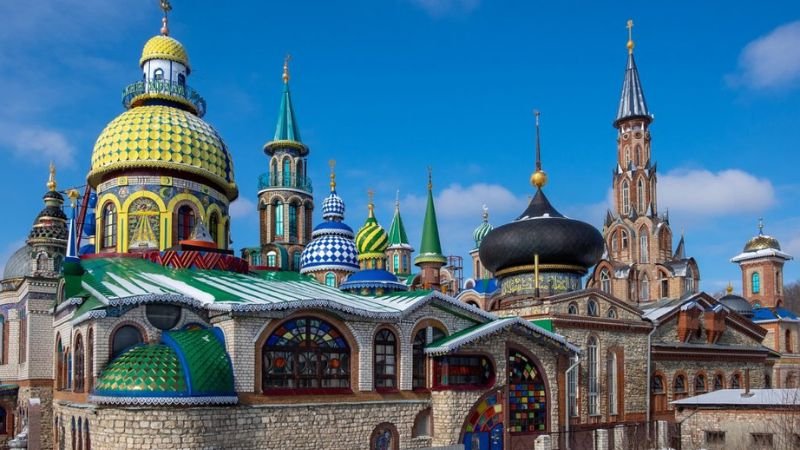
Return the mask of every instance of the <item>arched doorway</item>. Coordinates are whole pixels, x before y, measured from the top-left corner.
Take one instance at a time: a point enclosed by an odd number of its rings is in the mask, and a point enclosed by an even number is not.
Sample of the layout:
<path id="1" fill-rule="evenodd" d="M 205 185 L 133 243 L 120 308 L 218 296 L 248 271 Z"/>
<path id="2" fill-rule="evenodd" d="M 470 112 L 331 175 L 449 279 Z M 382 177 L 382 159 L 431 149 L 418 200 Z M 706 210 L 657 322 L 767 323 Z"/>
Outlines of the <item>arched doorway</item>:
<path id="1" fill-rule="evenodd" d="M 465 450 L 503 450 L 503 433 L 504 429 L 503 420 L 503 404 L 501 390 L 486 393 L 473 407 L 465 422 L 462 440 Z"/>

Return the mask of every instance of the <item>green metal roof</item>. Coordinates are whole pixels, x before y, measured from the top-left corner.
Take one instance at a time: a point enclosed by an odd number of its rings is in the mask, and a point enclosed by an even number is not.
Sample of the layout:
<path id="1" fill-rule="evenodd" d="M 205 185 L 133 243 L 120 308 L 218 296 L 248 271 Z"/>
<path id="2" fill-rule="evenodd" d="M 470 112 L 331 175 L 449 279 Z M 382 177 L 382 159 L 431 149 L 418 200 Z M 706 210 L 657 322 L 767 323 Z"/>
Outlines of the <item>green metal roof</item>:
<path id="1" fill-rule="evenodd" d="M 422 239 L 418 254 L 413 262 L 417 265 L 427 262 L 446 263 L 447 259 L 442 254 L 438 227 L 432 191 L 429 187 L 428 192 L 427 204 L 422 233 Z"/>
<path id="2" fill-rule="evenodd" d="M 215 335 L 220 332 L 216 329 L 204 329 L 202 330 L 171 332 L 164 333 L 163 340 L 178 348 L 185 371 L 188 372 L 190 386 L 189 393 L 194 394 L 224 394 L 233 392 L 233 375 L 229 359 L 220 336 Z"/>
<path id="3" fill-rule="evenodd" d="M 552 319 L 540 319 L 538 320 L 531 320 L 531 323 L 535 325 L 548 331 L 553 332 L 554 330 L 553 323 Z"/>
<path id="4" fill-rule="evenodd" d="M 178 395 L 187 391 L 184 372 L 176 352 L 166 345 L 142 345 L 129 350 L 110 363 L 97 380 L 95 391 L 100 395 L 137 393 L 143 395 L 158 393 Z"/>
<path id="5" fill-rule="evenodd" d="M 289 141 L 302 143 L 294 112 L 288 82 L 284 86 L 276 129 L 273 141 Z"/>
<path id="6" fill-rule="evenodd" d="M 409 242 L 399 209 L 399 204 L 397 204 L 395 210 L 394 216 L 389 231 L 389 246 L 402 245 L 406 245 L 410 246 Z"/>

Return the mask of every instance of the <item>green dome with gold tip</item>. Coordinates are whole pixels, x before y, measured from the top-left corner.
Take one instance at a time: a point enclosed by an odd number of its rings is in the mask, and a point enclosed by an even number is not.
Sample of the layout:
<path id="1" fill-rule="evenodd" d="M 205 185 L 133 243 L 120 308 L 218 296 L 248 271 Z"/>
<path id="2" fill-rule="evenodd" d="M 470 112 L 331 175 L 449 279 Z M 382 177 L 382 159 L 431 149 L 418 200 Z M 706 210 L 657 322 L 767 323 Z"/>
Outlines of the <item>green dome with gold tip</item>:
<path id="1" fill-rule="evenodd" d="M 355 238 L 358 254 L 358 260 L 380 258 L 385 257 L 384 253 L 389 244 L 389 239 L 388 234 L 382 226 L 378 222 L 374 214 L 374 206 L 371 200 L 368 206 L 369 212 L 368 217 L 363 225 L 357 233 Z"/>
<path id="2" fill-rule="evenodd" d="M 123 405 L 175 405 L 232 404 L 237 402 L 233 381 L 233 374 L 230 359 L 225 349 L 222 333 L 218 328 L 164 332 L 160 344 L 139 345 L 128 350 L 111 362 L 97 380 L 91 400 L 97 403 Z"/>

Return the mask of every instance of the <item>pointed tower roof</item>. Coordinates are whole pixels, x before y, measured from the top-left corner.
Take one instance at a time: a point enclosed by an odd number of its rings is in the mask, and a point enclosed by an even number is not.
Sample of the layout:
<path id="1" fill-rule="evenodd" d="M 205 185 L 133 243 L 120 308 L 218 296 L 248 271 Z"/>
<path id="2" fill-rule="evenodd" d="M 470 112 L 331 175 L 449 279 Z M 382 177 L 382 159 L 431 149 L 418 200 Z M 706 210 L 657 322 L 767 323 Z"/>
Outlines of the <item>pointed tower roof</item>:
<path id="1" fill-rule="evenodd" d="M 680 239 L 673 256 L 673 259 L 677 260 L 681 260 L 686 258 L 685 247 L 685 238 L 683 232 Z"/>
<path id="2" fill-rule="evenodd" d="M 400 212 L 399 192 L 395 205 L 395 210 L 389 231 L 389 249 L 396 248 L 405 248 L 413 251 L 413 247 L 410 245 Z"/>
<path id="3" fill-rule="evenodd" d="M 432 183 L 431 174 L 429 169 L 428 193 L 426 211 L 423 224 L 422 236 L 419 253 L 414 260 L 414 264 L 419 266 L 422 263 L 431 262 L 444 264 L 448 261 L 442 254 L 438 226 L 432 192 Z"/>
<path id="4" fill-rule="evenodd" d="M 640 80 L 633 53 L 634 43 L 632 39 L 632 33 L 633 21 L 629 20 L 627 25 L 629 34 L 629 39 L 627 44 L 628 52 L 628 56 L 626 68 L 618 110 L 614 124 L 615 127 L 619 127 L 619 123 L 624 120 L 634 118 L 640 118 L 645 119 L 648 123 L 652 121 L 652 116 L 649 112 L 644 95 L 642 85 Z"/>
<path id="5" fill-rule="evenodd" d="M 308 148 L 302 143 L 298 126 L 296 120 L 289 87 L 289 75 L 288 64 L 290 57 L 288 54 L 284 62 L 282 78 L 284 85 L 275 133 L 273 139 L 265 145 L 264 150 L 267 154 L 271 155 L 276 149 L 288 147 L 298 149 L 302 154 L 307 154 Z"/>

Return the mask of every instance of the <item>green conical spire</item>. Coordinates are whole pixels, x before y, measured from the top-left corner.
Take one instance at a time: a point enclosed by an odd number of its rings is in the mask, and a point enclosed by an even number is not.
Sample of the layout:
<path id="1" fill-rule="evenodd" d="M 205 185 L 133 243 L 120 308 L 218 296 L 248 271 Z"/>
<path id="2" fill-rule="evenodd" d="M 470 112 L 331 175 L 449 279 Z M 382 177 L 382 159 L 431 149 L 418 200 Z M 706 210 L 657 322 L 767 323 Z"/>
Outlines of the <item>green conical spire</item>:
<path id="1" fill-rule="evenodd" d="M 277 124 L 273 140 L 269 142 L 265 145 L 265 151 L 270 154 L 279 148 L 289 147 L 299 149 L 303 155 L 308 151 L 306 147 L 302 142 L 293 107 L 291 97 L 288 81 L 289 81 L 288 62 L 290 58 L 288 55 L 284 62 L 283 71 L 283 77 L 284 87 L 279 111 Z"/>
<path id="2" fill-rule="evenodd" d="M 428 195 L 426 211 L 423 226 L 421 243 L 419 253 L 414 260 L 414 264 L 418 266 L 423 263 L 431 262 L 444 264 L 448 261 L 442 254 L 438 226 L 432 192 L 432 184 L 431 175 L 429 169 Z"/>
<path id="3" fill-rule="evenodd" d="M 399 198 L 397 198 L 395 206 L 395 211 L 389 232 L 389 247 L 403 247 L 413 250 L 409 242 L 400 213 L 399 204 Z"/>

